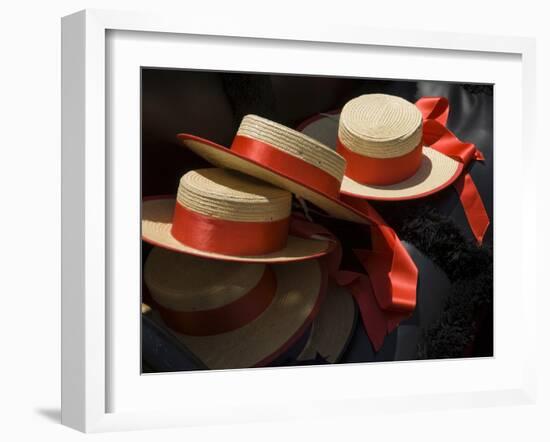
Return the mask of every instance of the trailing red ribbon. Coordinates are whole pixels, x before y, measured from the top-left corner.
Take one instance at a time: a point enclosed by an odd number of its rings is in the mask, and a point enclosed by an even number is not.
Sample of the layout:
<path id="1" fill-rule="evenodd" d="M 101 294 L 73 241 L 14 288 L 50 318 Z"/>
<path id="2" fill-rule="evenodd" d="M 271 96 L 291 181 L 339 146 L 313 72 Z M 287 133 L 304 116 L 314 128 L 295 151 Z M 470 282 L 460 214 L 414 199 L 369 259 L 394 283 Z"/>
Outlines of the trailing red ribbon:
<path id="1" fill-rule="evenodd" d="M 407 154 L 397 157 L 389 158 L 375 158 L 356 153 L 348 148 L 337 137 L 337 152 L 346 159 L 346 168 L 345 175 L 357 182 L 369 185 L 388 185 L 403 181 L 416 173 L 421 164 L 422 158 L 422 144 L 420 144 Z"/>
<path id="2" fill-rule="evenodd" d="M 470 174 L 466 171 L 466 166 L 473 160 L 484 161 L 483 155 L 474 144 L 462 142 L 446 127 L 449 111 L 449 101 L 443 97 L 423 97 L 416 102 L 417 108 L 421 111 L 423 118 L 423 140 L 426 145 L 462 163 L 465 167 L 464 171 L 461 175 L 453 184 L 458 194 L 471 230 L 479 245 L 481 245 L 490 221 L 482 200 Z"/>
<path id="3" fill-rule="evenodd" d="M 173 217 L 173 223 L 171 232 L 175 239 L 184 244 L 199 250 L 230 255 L 248 255 L 253 256 L 267 254 L 284 248 L 287 240 L 289 227 L 289 217 L 280 220 L 267 222 L 241 222 L 210 217 L 191 210 L 176 201 Z"/>
<path id="4" fill-rule="evenodd" d="M 373 242 L 373 250 L 363 251 L 360 258 L 365 269 L 369 272 L 378 301 L 383 308 L 400 311 L 413 311 L 416 301 L 417 269 L 395 233 L 374 210 L 367 201 L 360 203 L 349 204 L 358 211 L 372 224 L 371 235 Z M 286 153 L 264 142 L 242 136 L 236 136 L 231 146 L 231 150 L 270 168 L 319 192 L 333 198 L 339 194 L 340 182 L 331 175 L 299 158 Z"/>
<path id="5" fill-rule="evenodd" d="M 396 327 L 400 318 L 411 313 L 416 303 L 416 288 L 418 272 L 414 263 L 392 229 L 388 226 L 366 201 L 357 206 L 356 210 L 371 224 L 372 250 L 361 250 L 355 251 L 363 266 L 370 276 L 360 274 L 354 281 L 349 283 L 353 288 L 352 292 L 360 305 L 363 321 L 375 348 L 379 349 L 387 332 Z M 243 136 L 236 136 L 230 150 L 281 175 L 315 190 L 336 202 L 345 205 L 339 198 L 340 181 L 320 168 L 310 164 L 299 158 L 284 152 L 267 143 Z M 295 235 L 296 222 L 292 221 L 290 228 Z M 235 243 L 239 242 L 230 237 L 229 241 Z M 385 325 L 381 328 L 378 326 L 382 321 Z M 378 305 L 383 306 L 386 310 L 382 311 Z"/>
<path id="6" fill-rule="evenodd" d="M 385 336 L 396 328 L 401 321 L 411 315 L 416 305 L 416 287 L 418 272 L 416 266 L 391 228 L 387 227 L 380 217 L 366 201 L 362 201 L 359 208 L 368 211 L 370 216 L 376 217 L 381 223 L 375 226 L 371 226 L 372 250 L 355 249 L 354 253 L 368 274 L 340 270 L 342 251 L 339 240 L 329 231 L 322 226 L 292 217 L 291 229 L 294 234 L 309 238 L 321 236 L 335 242 L 337 246 L 333 252 L 326 257 L 330 277 L 339 285 L 346 288 L 354 298 L 358 306 L 362 322 L 375 351 L 382 347 Z"/>
<path id="7" fill-rule="evenodd" d="M 416 306 L 416 291 L 418 272 L 416 266 L 395 232 L 367 201 L 343 195 L 342 199 L 354 208 L 369 217 L 374 222 L 371 226 L 371 234 L 372 250 L 353 250 L 369 275 L 380 307 L 385 310 L 411 312 Z"/>
<path id="8" fill-rule="evenodd" d="M 284 175 L 290 178 L 300 177 L 300 179 L 304 184 L 330 196 L 334 198 L 338 198 L 340 187 L 340 181 L 336 178 L 318 167 L 308 163 L 300 158 L 291 155 L 267 143 L 244 136 L 236 135 L 231 146 L 231 150 L 250 159 L 275 170 L 280 174 Z"/>
<path id="9" fill-rule="evenodd" d="M 169 327 L 181 333 L 193 336 L 208 336 L 231 331 L 242 327 L 251 322 L 263 313 L 271 303 L 276 293 L 277 283 L 273 270 L 267 265 L 264 273 L 257 284 L 245 295 L 230 303 L 220 307 L 212 309 L 195 311 L 178 311 L 166 308 L 156 303 L 162 318 Z"/>

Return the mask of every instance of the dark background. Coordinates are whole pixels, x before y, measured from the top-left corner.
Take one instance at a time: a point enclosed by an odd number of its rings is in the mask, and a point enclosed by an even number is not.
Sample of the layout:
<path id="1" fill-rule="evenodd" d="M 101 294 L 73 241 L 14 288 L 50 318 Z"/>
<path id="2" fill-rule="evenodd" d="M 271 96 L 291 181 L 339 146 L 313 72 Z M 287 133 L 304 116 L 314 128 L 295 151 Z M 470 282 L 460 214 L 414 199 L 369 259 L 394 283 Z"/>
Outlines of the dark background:
<path id="1" fill-rule="evenodd" d="M 468 167 L 482 197 L 492 223 L 486 235 L 483 249 L 475 246 L 460 202 L 452 186 L 434 195 L 414 201 L 373 203 L 404 241 L 420 271 L 418 307 L 413 318 L 402 323 L 400 334 L 392 333 L 378 356 L 363 350 L 365 338 L 361 329 L 356 332 L 357 346 L 352 345 L 343 362 L 471 356 L 492 356 L 493 350 L 492 250 L 493 196 L 493 85 L 304 76 L 155 69 L 142 68 L 142 196 L 175 194 L 181 176 L 189 170 L 210 165 L 178 144 L 176 133 L 187 132 L 229 147 L 244 114 L 253 113 L 291 127 L 318 113 L 339 109 L 349 100 L 364 93 L 385 93 L 400 96 L 412 102 L 423 96 L 446 96 L 450 103 L 449 127 L 461 140 L 475 143 L 485 156 L 485 163 L 475 162 Z M 347 225 L 333 225 L 334 230 L 343 234 L 345 242 L 357 247 Z"/>

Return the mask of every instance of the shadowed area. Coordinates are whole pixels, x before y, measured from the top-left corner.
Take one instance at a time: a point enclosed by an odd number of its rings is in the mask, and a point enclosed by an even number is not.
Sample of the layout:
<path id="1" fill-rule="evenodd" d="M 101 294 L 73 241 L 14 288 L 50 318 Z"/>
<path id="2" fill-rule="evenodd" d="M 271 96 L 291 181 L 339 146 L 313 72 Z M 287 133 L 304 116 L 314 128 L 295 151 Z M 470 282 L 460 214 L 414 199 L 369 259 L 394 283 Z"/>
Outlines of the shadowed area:
<path id="1" fill-rule="evenodd" d="M 56 423 L 61 423 L 61 409 L 59 408 L 38 408 L 34 410 L 36 414 L 37 414 L 50 421 Z"/>

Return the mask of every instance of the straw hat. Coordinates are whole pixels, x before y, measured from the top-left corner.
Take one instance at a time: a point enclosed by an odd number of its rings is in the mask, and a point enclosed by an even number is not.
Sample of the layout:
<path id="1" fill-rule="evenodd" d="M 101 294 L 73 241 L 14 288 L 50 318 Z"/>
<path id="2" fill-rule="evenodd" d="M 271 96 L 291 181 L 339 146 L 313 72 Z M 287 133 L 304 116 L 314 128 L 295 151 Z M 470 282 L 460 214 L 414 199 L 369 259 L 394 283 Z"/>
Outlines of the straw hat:
<path id="1" fill-rule="evenodd" d="M 240 368 L 266 365 L 290 348 L 305 332 L 318 312 L 326 290 L 327 275 L 319 259 L 271 266 L 260 263 L 240 263 L 205 259 L 154 247 L 145 263 L 144 272 L 145 283 L 158 310 L 155 310 L 156 320 L 167 325 L 181 342 L 210 369 Z"/>
<path id="2" fill-rule="evenodd" d="M 382 94 L 366 94 L 350 100 L 343 108 L 340 115 L 321 114 L 315 119 L 310 119 L 299 127 L 301 131 L 332 146 L 347 160 L 346 171 L 342 182 L 341 193 L 359 198 L 385 200 L 403 200 L 420 198 L 436 192 L 451 184 L 460 174 L 463 167 L 461 163 L 427 146 L 422 144 L 422 115 L 415 105 L 399 97 Z"/>
<path id="3" fill-rule="evenodd" d="M 354 222 L 367 223 L 366 217 L 339 199 L 340 188 L 345 168 L 345 159 L 333 150 L 313 139 L 285 126 L 255 115 L 247 115 L 243 119 L 230 149 L 226 148 L 208 140 L 189 134 L 179 134 L 177 139 L 194 152 L 216 166 L 232 169 L 250 175 L 287 190 L 313 203 L 332 216 Z"/>
<path id="4" fill-rule="evenodd" d="M 210 168 L 190 171 L 181 178 L 176 199 L 163 197 L 144 200 L 142 207 L 142 238 L 148 243 L 172 250 L 207 258 L 247 262 L 288 262 L 315 258 L 329 253 L 334 246 L 331 242 L 321 239 L 306 239 L 288 234 L 291 209 L 291 193 L 263 182 L 226 169 Z"/>
<path id="5" fill-rule="evenodd" d="M 297 362 L 312 360 L 319 356 L 328 363 L 334 363 L 338 362 L 345 351 L 350 340 L 355 330 L 357 315 L 354 301 L 349 292 L 333 283 L 329 283 L 326 296 L 320 309 L 319 313 L 313 322 L 310 335 L 304 349 L 297 357 Z"/>

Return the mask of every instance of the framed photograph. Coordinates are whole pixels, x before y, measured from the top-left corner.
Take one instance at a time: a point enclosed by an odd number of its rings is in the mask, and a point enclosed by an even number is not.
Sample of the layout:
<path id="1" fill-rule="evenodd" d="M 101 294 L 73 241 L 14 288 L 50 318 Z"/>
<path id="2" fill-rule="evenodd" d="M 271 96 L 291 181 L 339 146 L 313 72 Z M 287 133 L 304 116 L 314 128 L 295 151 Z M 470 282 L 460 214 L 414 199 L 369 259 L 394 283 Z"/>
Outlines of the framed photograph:
<path id="1" fill-rule="evenodd" d="M 248 22 L 221 25 L 198 19 L 184 24 L 171 17 L 89 10 L 62 18 L 62 423 L 85 432 L 360 414 L 383 410 L 392 413 L 411 408 L 465 407 L 532 402 L 535 394 L 534 347 L 536 296 L 533 260 L 535 210 L 533 177 L 528 172 L 536 157 L 532 125 L 535 94 L 534 43 L 531 39 L 331 27 L 258 26 Z"/>

